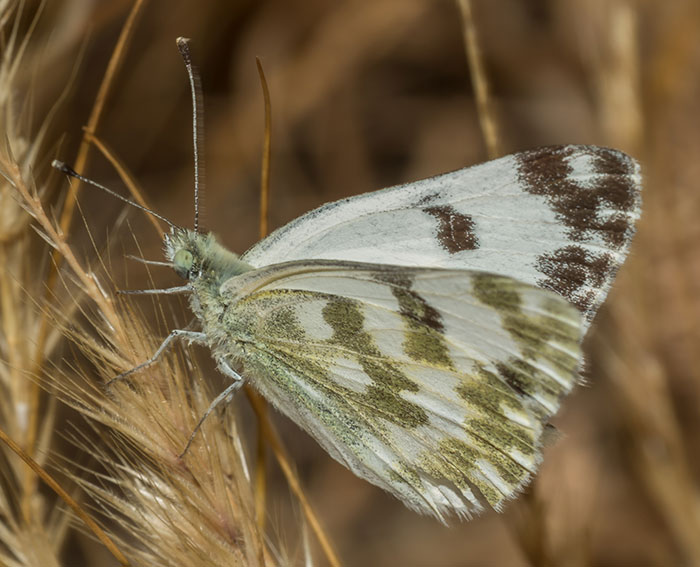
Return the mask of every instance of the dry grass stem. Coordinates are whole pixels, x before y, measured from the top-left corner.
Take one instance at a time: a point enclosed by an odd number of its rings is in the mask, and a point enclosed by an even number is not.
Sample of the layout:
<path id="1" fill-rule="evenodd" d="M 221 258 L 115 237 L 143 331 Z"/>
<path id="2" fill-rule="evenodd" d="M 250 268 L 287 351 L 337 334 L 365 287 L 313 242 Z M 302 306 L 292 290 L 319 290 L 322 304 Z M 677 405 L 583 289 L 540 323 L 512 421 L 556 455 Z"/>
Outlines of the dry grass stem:
<path id="1" fill-rule="evenodd" d="M 264 99 L 264 114 L 265 118 L 264 137 L 261 166 L 260 191 L 259 235 L 261 239 L 268 235 L 269 229 L 269 202 L 271 150 L 271 139 L 272 135 L 271 122 L 271 106 L 269 90 L 260 58 L 256 58 L 256 62 Z M 267 484 L 267 441 L 261 433 L 257 440 L 255 488 L 256 504 L 256 511 L 259 529 L 264 530 L 266 518 Z M 260 399 L 258 403 L 263 419 L 267 419 L 264 400 Z M 249 399 L 257 394 L 247 387 L 246 392 Z"/>
<path id="2" fill-rule="evenodd" d="M 32 133 L 31 98 L 17 98 L 17 92 L 27 80 L 27 72 L 41 68 L 41 64 L 29 57 L 30 40 L 37 29 L 38 15 L 29 18 L 27 28 L 20 25 L 22 11 L 16 2 L 6 2 L 0 8 L 2 56 L 0 60 L 0 129 L 3 133 L 0 149 L 0 269 L 0 427 L 17 451 L 0 450 L 0 563 L 4 565 L 60 565 L 58 553 L 66 537 L 67 515 L 49 515 L 42 513 L 47 501 L 36 492 L 36 476 L 19 457 L 21 453 L 35 456 L 34 462 L 40 467 L 45 463 L 46 453 L 34 453 L 50 446 L 55 425 L 55 404 L 47 404 L 41 428 L 37 428 L 38 388 L 34 379 L 34 346 L 30 340 L 40 320 L 31 297 L 41 295 L 41 279 L 37 277 L 43 266 L 33 255 L 31 218 L 13 183 L 17 180 L 30 177 L 42 148 L 48 122 L 40 122 Z M 50 356 L 56 344 L 56 333 L 49 333 L 41 357 Z"/>
<path id="3" fill-rule="evenodd" d="M 264 114 L 265 118 L 264 127 L 264 139 L 261 164 L 260 193 L 259 236 L 260 240 L 267 236 L 269 232 L 269 204 L 270 182 L 271 146 L 272 131 L 271 116 L 271 103 L 269 90 L 267 82 L 260 59 L 256 57 L 256 62 L 264 99 Z"/>
<path id="4" fill-rule="evenodd" d="M 469 71 L 473 86 L 478 118 L 489 158 L 493 159 L 503 154 L 500 146 L 498 130 L 492 99 L 489 93 L 489 85 L 479 44 L 477 28 L 474 18 L 471 0 L 458 0 L 464 26 L 463 33 L 466 54 L 469 65 Z"/>
<path id="5" fill-rule="evenodd" d="M 94 136 L 103 113 L 104 106 L 124 57 L 126 50 L 135 28 L 136 23 L 147 0 L 135 0 L 122 29 L 109 61 L 93 104 L 91 113 L 84 129 L 85 133 L 73 165 L 77 171 L 84 171 L 90 146 L 89 136 Z M 59 224 L 63 232 L 68 232 L 72 219 L 80 181 L 76 179 L 71 179 L 69 192 L 65 201 Z"/>

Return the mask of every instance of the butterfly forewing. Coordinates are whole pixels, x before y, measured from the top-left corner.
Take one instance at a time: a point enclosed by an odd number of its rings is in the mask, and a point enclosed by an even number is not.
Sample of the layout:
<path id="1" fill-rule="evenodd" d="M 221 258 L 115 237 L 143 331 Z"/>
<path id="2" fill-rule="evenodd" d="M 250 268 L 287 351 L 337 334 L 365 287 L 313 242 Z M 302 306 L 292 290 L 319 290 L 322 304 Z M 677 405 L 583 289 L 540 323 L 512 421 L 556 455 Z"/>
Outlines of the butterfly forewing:
<path id="1" fill-rule="evenodd" d="M 290 260 L 327 259 L 414 266 L 475 269 L 508 276 L 520 281 L 555 291 L 577 306 L 584 314 L 584 326 L 590 322 L 604 299 L 611 281 L 626 255 L 640 211 L 640 177 L 637 163 L 619 151 L 590 146 L 558 146 L 524 152 L 443 175 L 327 204 L 294 220 L 254 246 L 241 258 L 252 265 L 258 267 Z"/>
<path id="2" fill-rule="evenodd" d="M 220 289 L 226 304 L 222 323 L 239 351 L 249 380 L 277 407 L 314 436 L 331 455 L 358 475 L 389 491 L 418 511 L 443 518 L 451 513 L 467 517 L 483 508 L 484 501 L 496 509 L 526 482 L 539 464 L 542 430 L 576 380 L 580 358 L 581 314 L 560 296 L 504 276 L 475 271 L 405 267 L 334 261 L 297 261 L 264 268 L 231 279 Z"/>

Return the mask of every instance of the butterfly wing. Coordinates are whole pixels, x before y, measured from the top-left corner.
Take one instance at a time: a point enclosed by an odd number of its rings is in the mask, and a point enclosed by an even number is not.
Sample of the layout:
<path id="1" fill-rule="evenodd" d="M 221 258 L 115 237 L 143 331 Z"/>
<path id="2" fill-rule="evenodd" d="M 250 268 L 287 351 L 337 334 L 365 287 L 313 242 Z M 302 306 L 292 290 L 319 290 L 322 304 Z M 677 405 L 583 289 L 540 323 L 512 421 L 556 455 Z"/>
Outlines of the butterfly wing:
<path id="1" fill-rule="evenodd" d="M 313 436 L 334 458 L 358 475 L 388 491 L 416 510 L 443 519 L 452 513 L 465 518 L 482 509 L 484 502 L 497 509 L 526 483 L 540 462 L 541 440 L 544 427 L 575 382 L 580 361 L 581 313 L 558 295 L 504 276 L 474 271 L 404 267 L 328 261 L 284 263 L 247 273 L 226 282 L 221 290 L 227 306 L 222 315 L 228 339 L 235 341 L 249 380 L 269 401 Z"/>
<path id="2" fill-rule="evenodd" d="M 639 166 L 633 159 L 619 151 L 591 146 L 557 146 L 519 153 L 483 164 L 412 183 L 357 196 L 327 204 L 296 219 L 253 246 L 241 259 L 256 267 L 293 260 L 329 259 L 402 265 L 482 270 L 503 275 L 557 292 L 579 308 L 584 315 L 586 325 L 592 320 L 628 250 L 641 209 Z"/>

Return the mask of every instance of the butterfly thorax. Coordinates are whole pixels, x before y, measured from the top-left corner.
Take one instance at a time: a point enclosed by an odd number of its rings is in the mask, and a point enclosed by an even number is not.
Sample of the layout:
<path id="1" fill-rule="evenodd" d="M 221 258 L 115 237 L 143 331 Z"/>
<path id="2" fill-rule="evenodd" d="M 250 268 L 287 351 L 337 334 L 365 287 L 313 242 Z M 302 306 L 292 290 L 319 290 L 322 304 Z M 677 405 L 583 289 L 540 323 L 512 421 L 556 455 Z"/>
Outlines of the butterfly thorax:
<path id="1" fill-rule="evenodd" d="M 223 283 L 254 268 L 239 259 L 237 255 L 220 245 L 212 234 L 203 234 L 187 229 L 174 229 L 164 237 L 165 255 L 178 275 L 188 280 L 192 292 L 188 298 L 192 310 L 202 324 L 202 329 L 212 341 L 212 348 L 223 340 L 217 331 L 221 319 L 227 307 L 227 302 L 222 300 L 220 289 Z"/>
<path id="2" fill-rule="evenodd" d="M 172 264 L 174 270 L 182 277 L 188 280 L 194 292 L 192 297 L 193 309 L 198 315 L 202 315 L 209 311 L 216 305 L 220 305 L 219 296 L 219 289 L 223 283 L 231 278 L 253 269 L 253 267 L 240 260 L 236 254 L 228 250 L 218 243 L 211 233 L 203 234 L 187 229 L 177 229 L 171 231 L 164 239 L 166 257 Z"/>
<path id="3" fill-rule="evenodd" d="M 250 271 L 253 267 L 240 260 L 236 254 L 228 250 L 218 243 L 211 233 L 203 234 L 187 229 L 172 229 L 170 234 L 165 235 L 164 241 L 166 258 L 171 262 L 175 271 L 182 277 L 191 281 L 204 278 L 215 284 L 219 285 L 231 277 Z"/>

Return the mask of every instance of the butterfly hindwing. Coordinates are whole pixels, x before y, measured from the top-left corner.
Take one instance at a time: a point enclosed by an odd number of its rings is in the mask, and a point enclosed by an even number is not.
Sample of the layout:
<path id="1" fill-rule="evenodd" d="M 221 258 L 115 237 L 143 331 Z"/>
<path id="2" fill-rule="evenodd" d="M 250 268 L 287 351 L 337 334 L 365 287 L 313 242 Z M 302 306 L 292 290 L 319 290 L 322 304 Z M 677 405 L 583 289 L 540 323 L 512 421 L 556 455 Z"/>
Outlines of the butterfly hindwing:
<path id="1" fill-rule="evenodd" d="M 619 151 L 591 146 L 557 146 L 523 152 L 443 175 L 346 199 L 325 205 L 294 220 L 251 248 L 241 259 L 256 267 L 292 260 L 327 259 L 401 265 L 482 270 L 508 276 L 520 281 L 555 291 L 577 306 L 584 315 L 586 325 L 592 320 L 627 252 L 641 208 L 639 167 L 634 160 Z"/>
<path id="2" fill-rule="evenodd" d="M 396 495 L 412 508 L 442 518 L 451 513 L 467 517 L 483 508 L 484 501 L 495 508 L 521 488 L 539 464 L 542 430 L 576 380 L 580 357 L 581 315 L 557 294 L 500 275 L 466 270 L 419 268 L 333 261 L 297 261 L 255 270 L 229 280 L 220 290 L 225 306 L 221 321 L 242 360 L 249 380 L 265 397 L 318 440 L 331 455 L 358 475 Z"/>

